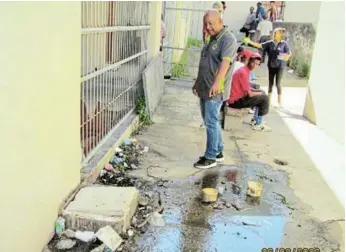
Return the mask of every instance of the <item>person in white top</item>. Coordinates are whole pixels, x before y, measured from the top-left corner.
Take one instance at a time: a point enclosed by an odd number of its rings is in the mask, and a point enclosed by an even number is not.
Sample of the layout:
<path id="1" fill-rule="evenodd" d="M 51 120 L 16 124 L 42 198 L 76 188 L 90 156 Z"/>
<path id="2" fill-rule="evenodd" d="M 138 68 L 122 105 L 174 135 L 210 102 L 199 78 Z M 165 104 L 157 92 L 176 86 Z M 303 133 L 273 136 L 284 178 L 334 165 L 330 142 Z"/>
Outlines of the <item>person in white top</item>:
<path id="1" fill-rule="evenodd" d="M 257 38 L 258 43 L 263 43 L 268 41 L 271 40 L 273 28 L 273 25 L 271 21 L 269 21 L 267 13 L 266 15 L 265 13 L 264 18 L 259 24 L 257 28 L 258 35 Z M 262 59 L 262 64 L 265 60 L 265 52 L 262 50 L 260 50 L 260 52 Z"/>

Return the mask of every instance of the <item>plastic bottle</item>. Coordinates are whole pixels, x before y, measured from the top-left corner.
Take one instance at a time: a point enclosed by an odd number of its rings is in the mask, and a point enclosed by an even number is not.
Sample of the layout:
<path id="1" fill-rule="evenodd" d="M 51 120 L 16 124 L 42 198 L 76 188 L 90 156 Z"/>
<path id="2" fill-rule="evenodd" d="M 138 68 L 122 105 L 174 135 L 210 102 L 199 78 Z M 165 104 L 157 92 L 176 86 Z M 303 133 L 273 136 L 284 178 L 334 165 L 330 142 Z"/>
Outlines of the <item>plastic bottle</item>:
<path id="1" fill-rule="evenodd" d="M 56 234 L 61 235 L 65 230 L 65 219 L 62 217 L 60 217 L 56 220 L 55 225 L 55 230 Z"/>

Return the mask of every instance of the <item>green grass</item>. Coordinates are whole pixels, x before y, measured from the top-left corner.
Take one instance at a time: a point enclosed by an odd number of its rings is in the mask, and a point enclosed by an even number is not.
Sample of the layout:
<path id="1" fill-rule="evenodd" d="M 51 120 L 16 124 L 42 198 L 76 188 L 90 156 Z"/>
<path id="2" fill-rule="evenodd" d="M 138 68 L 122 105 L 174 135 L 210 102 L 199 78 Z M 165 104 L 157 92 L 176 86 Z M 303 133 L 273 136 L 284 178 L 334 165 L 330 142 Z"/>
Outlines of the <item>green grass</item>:
<path id="1" fill-rule="evenodd" d="M 187 49 L 189 49 L 192 47 L 199 47 L 199 49 L 202 45 L 202 41 L 192 37 L 188 37 L 185 49 L 182 54 L 178 63 L 173 63 L 175 64 L 173 68 L 172 69 L 172 77 L 178 78 L 184 76 L 188 71 L 188 64 L 187 66 L 188 61 L 189 53 Z"/>

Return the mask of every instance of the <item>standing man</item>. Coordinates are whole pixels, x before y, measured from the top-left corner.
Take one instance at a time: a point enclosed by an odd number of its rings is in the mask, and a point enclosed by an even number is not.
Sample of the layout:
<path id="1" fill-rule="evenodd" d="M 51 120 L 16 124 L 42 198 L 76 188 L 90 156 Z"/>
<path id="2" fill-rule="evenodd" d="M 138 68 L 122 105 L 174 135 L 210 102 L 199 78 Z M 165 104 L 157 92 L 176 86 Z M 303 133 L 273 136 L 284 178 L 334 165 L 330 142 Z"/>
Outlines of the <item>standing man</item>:
<path id="1" fill-rule="evenodd" d="M 232 38 L 230 31 L 224 27 L 220 14 L 217 10 L 208 10 L 204 17 L 205 27 L 210 37 L 209 43 L 202 49 L 197 80 L 196 81 L 192 89 L 194 94 L 198 96 L 200 100 L 200 105 L 202 117 L 206 126 L 207 136 L 206 150 L 203 157 L 202 157 L 193 165 L 197 168 L 204 169 L 214 167 L 220 162 L 224 160 L 223 153 L 223 146 L 221 134 L 221 128 L 219 120 L 220 109 L 223 102 L 223 98 L 222 94 L 224 90 L 224 86 L 225 82 L 229 81 L 231 72 L 229 68 L 233 55 L 236 50 L 235 46 L 231 44 Z"/>
<path id="2" fill-rule="evenodd" d="M 265 13 L 264 18 L 259 24 L 257 28 L 258 35 L 257 40 L 259 43 L 263 43 L 268 41 L 271 40 L 272 30 L 273 32 L 273 28 L 272 21 L 271 23 L 268 19 L 268 15 L 266 14 Z M 260 49 L 262 60 L 262 64 L 265 60 L 265 58 L 266 54 L 265 51 L 264 51 Z"/>
<path id="3" fill-rule="evenodd" d="M 247 17 L 246 21 L 242 28 L 241 27 L 240 32 L 245 33 L 246 38 L 247 37 L 249 36 L 249 32 L 251 29 L 254 23 L 256 18 L 256 14 L 254 12 L 254 7 L 251 6 L 250 8 L 250 12 L 248 16 Z"/>

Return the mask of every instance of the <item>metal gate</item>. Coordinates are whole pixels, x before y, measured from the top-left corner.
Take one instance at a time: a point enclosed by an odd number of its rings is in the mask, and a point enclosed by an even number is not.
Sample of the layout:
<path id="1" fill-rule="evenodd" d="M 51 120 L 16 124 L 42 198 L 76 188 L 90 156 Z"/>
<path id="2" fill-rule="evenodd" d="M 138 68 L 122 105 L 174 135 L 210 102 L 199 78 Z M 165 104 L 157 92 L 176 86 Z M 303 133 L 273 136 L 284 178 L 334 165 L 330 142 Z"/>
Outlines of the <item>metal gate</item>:
<path id="1" fill-rule="evenodd" d="M 81 56 L 81 139 L 83 154 L 83 161 L 86 162 L 96 152 L 98 148 L 126 117 L 134 111 L 137 92 L 140 86 L 142 73 L 146 66 L 147 58 L 147 46 L 148 32 L 150 28 L 149 21 L 149 2 L 109 1 L 85 1 L 81 3 L 82 13 L 81 45 L 82 49 Z"/>
<path id="2" fill-rule="evenodd" d="M 202 32 L 203 26 L 203 16 L 207 10 L 211 8 L 212 2 L 207 2 L 199 1 L 195 2 L 187 1 L 167 1 L 163 3 L 163 8 L 164 20 L 166 27 L 166 37 L 163 42 L 164 66 L 164 71 L 165 75 L 169 75 L 173 78 L 193 79 L 197 77 L 198 71 L 198 65 L 203 44 Z"/>

